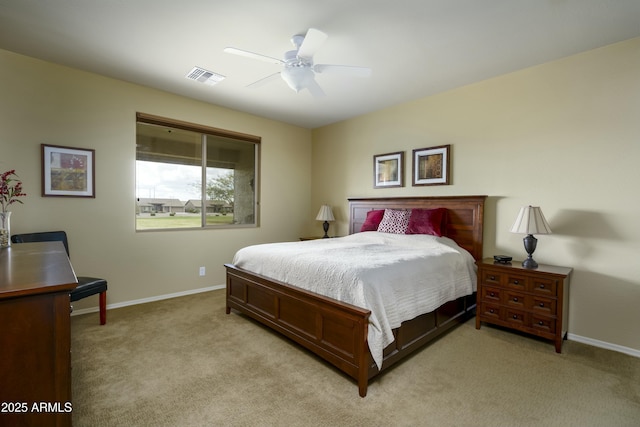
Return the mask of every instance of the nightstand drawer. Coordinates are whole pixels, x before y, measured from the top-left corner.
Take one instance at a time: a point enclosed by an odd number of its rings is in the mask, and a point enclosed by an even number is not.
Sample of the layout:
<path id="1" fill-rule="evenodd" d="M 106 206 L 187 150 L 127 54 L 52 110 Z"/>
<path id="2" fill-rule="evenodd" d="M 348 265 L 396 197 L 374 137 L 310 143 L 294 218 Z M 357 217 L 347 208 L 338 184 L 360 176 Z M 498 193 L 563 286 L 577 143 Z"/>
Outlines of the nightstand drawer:
<path id="1" fill-rule="evenodd" d="M 506 276 L 500 273 L 493 270 L 482 270 L 482 275 L 480 279 L 484 283 L 490 285 L 503 285 L 503 278 L 506 278 Z"/>
<path id="2" fill-rule="evenodd" d="M 532 292 L 539 294 L 544 295 L 557 296 L 557 281 L 552 279 L 551 279 L 537 277 L 532 279 Z"/>
<path id="3" fill-rule="evenodd" d="M 531 301 L 526 301 L 531 298 L 518 292 L 508 290 L 504 292 L 505 298 L 504 303 L 510 307 L 515 308 L 525 309 L 527 307 L 531 305 Z"/>
<path id="4" fill-rule="evenodd" d="M 493 302 L 498 303 L 500 302 L 501 294 L 501 290 L 498 288 L 494 288 L 483 286 L 480 294 L 483 301 Z"/>
<path id="5" fill-rule="evenodd" d="M 530 298 L 532 305 L 527 307 L 535 312 L 545 314 L 555 315 L 556 311 L 556 306 L 557 300 L 553 298 L 547 298 L 539 296 L 533 296 Z"/>
<path id="6" fill-rule="evenodd" d="M 527 290 L 527 286 L 528 280 L 526 276 L 523 276 L 510 274 L 507 276 L 506 285 L 510 288 L 525 291 L 523 290 Z"/>
<path id="7" fill-rule="evenodd" d="M 526 320 L 527 316 L 525 312 L 520 310 L 511 309 L 507 308 L 506 313 L 505 320 L 510 324 L 519 326 L 523 326 L 526 324 Z"/>
<path id="8" fill-rule="evenodd" d="M 531 316 L 531 326 L 533 329 L 552 334 L 555 334 L 556 330 L 556 319 L 543 316 L 536 316 L 535 314 Z"/>
<path id="9" fill-rule="evenodd" d="M 482 303 L 478 310 L 481 315 L 486 318 L 490 318 L 498 320 L 500 319 L 501 310 L 502 310 L 500 306 L 496 304 L 486 303 Z"/>

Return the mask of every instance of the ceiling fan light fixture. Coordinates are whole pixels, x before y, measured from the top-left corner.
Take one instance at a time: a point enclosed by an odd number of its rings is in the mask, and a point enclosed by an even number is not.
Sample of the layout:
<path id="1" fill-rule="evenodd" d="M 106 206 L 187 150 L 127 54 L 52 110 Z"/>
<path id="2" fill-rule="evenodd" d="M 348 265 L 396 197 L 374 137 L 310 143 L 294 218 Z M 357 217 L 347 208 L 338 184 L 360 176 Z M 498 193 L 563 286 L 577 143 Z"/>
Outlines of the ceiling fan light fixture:
<path id="1" fill-rule="evenodd" d="M 288 86 L 296 92 L 298 92 L 303 89 L 308 88 L 310 84 L 314 81 L 314 75 L 313 71 L 309 68 L 301 67 L 286 67 L 282 70 L 281 75 L 282 79 L 286 82 Z"/>

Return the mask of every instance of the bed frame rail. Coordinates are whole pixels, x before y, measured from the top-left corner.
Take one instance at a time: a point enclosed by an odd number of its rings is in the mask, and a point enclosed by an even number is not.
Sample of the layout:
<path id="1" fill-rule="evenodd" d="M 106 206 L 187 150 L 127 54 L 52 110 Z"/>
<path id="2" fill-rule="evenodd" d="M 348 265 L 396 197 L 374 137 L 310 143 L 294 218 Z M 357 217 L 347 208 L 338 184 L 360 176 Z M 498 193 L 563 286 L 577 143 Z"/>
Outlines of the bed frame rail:
<path id="1" fill-rule="evenodd" d="M 461 297 L 456 300 L 448 302 L 434 311 L 419 316 L 411 320 L 403 322 L 401 327 L 393 330 L 395 340 L 384 349 L 382 369 L 378 370 L 377 365 L 371 361 L 368 375 L 369 379 L 386 370 L 412 353 L 424 347 L 446 332 L 473 317 L 475 313 L 476 301 L 476 293 L 468 296 Z"/>

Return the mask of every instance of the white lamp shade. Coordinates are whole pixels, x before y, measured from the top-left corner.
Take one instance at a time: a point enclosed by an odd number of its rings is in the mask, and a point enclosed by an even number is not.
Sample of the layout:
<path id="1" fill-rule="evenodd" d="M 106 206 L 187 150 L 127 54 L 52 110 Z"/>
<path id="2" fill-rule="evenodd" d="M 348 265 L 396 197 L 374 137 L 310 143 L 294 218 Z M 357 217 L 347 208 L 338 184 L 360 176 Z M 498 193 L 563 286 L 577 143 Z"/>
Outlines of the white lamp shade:
<path id="1" fill-rule="evenodd" d="M 327 205 L 322 205 L 318 214 L 316 218 L 316 220 L 321 221 L 333 221 L 335 220 L 331 207 Z"/>
<path id="2" fill-rule="evenodd" d="M 527 206 L 523 206 L 520 210 L 516 220 L 510 230 L 512 233 L 529 234 L 551 234 L 552 232 L 540 208 L 541 207 Z"/>

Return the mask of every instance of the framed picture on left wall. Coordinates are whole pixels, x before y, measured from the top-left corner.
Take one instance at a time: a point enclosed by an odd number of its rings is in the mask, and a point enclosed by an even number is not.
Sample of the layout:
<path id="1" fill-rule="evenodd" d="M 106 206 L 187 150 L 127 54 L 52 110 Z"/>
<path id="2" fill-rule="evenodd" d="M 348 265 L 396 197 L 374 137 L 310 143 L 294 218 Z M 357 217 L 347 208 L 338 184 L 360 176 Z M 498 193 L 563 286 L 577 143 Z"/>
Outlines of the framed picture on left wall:
<path id="1" fill-rule="evenodd" d="M 95 150 L 42 144 L 42 196 L 53 197 L 95 197 Z"/>
<path id="2" fill-rule="evenodd" d="M 395 152 L 386 154 L 374 155 L 374 188 L 400 187 L 404 186 L 404 152 Z"/>

